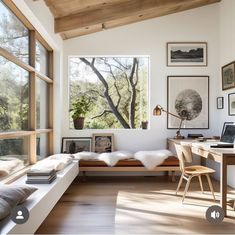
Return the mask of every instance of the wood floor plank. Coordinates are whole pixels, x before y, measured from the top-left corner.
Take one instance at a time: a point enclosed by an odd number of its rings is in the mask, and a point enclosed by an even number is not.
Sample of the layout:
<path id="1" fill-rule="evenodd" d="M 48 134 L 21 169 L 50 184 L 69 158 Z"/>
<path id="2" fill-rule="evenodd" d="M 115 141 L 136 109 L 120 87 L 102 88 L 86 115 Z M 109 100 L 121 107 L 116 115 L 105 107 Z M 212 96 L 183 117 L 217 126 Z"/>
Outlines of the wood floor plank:
<path id="1" fill-rule="evenodd" d="M 202 233 L 206 234 L 213 233 L 233 233 L 235 226 L 235 211 L 231 208 L 228 212 L 229 217 L 225 219 L 223 223 L 217 226 L 209 224 L 205 219 L 205 211 L 210 205 L 219 204 L 219 183 L 214 181 L 213 184 L 217 201 L 213 202 L 206 178 L 202 178 L 205 194 L 201 193 L 200 186 L 197 179 L 192 180 L 188 194 L 184 204 L 182 204 L 182 195 L 185 184 L 183 184 L 177 196 L 175 192 L 177 187 L 178 179 L 174 184 L 166 177 L 122 177 L 88 177 L 86 181 L 75 180 L 36 232 L 39 234 L 121 234 L 152 234 L 163 233 L 167 234 L 171 233 L 175 234 L 180 233 Z M 228 199 L 235 199 L 235 189 L 229 189 Z"/>

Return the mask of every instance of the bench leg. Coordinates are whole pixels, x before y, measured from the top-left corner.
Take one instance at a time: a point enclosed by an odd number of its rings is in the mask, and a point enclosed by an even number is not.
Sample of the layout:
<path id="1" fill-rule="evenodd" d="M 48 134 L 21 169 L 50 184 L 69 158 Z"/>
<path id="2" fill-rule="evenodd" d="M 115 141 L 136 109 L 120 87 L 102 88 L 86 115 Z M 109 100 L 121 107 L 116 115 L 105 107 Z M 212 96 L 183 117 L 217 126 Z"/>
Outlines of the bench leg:
<path id="1" fill-rule="evenodd" d="M 175 176 L 175 171 L 172 171 L 172 182 L 175 182 L 176 181 Z"/>

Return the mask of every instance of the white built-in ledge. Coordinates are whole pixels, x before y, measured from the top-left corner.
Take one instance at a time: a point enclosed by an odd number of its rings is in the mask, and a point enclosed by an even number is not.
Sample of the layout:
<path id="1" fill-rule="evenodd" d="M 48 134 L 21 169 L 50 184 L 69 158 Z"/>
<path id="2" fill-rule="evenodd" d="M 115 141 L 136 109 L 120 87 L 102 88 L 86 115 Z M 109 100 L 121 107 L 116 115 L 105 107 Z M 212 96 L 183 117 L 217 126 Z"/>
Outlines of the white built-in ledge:
<path id="1" fill-rule="evenodd" d="M 0 222 L 0 234 L 31 234 L 35 233 L 38 228 L 48 215 L 58 201 L 79 173 L 79 170 L 77 160 L 67 166 L 64 170 L 57 173 L 57 179 L 50 184 L 29 184 L 38 188 L 38 190 L 31 195 L 22 205 L 26 207 L 30 211 L 30 216 L 28 220 L 25 224 L 19 225 L 15 224 L 9 217 Z M 25 184 L 26 176 L 23 176 L 10 185 L 20 185 Z"/>

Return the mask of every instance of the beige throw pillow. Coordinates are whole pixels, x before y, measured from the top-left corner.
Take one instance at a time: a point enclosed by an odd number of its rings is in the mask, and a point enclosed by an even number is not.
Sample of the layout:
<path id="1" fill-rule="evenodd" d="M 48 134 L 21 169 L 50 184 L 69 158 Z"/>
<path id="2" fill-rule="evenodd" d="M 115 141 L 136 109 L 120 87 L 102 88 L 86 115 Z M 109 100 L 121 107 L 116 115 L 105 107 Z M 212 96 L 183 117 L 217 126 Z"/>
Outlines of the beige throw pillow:
<path id="1" fill-rule="evenodd" d="M 0 220 L 1 220 L 10 214 L 11 208 L 9 204 L 4 200 L 0 198 Z"/>
<path id="2" fill-rule="evenodd" d="M 9 214 L 11 209 L 19 204 L 23 203 L 31 194 L 37 190 L 37 188 L 31 186 L 21 185 L 8 186 L 4 185 L 0 185 L 0 219 L 4 218 Z M 10 211 L 9 209 L 10 207 Z"/>

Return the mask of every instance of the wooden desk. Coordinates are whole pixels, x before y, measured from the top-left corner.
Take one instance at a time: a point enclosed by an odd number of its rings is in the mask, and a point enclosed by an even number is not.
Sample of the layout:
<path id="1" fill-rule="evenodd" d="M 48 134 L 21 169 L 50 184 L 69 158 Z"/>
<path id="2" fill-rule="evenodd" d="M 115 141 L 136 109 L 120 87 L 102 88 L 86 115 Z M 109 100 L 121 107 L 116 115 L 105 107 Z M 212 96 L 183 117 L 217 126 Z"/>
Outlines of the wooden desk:
<path id="1" fill-rule="evenodd" d="M 178 139 L 167 139 L 167 148 L 173 152 L 175 152 L 175 148 L 174 143 L 179 144 L 187 142 L 191 146 L 192 152 L 193 153 L 202 157 L 205 159 L 209 159 L 214 161 L 220 163 L 220 204 L 223 209 L 224 209 L 225 215 L 226 217 L 227 211 L 227 166 L 230 165 L 235 165 L 235 148 L 227 148 L 229 149 L 223 148 L 210 148 L 210 145 L 214 143 L 210 142 L 198 142 L 194 140 L 190 139 L 176 140 Z"/>

